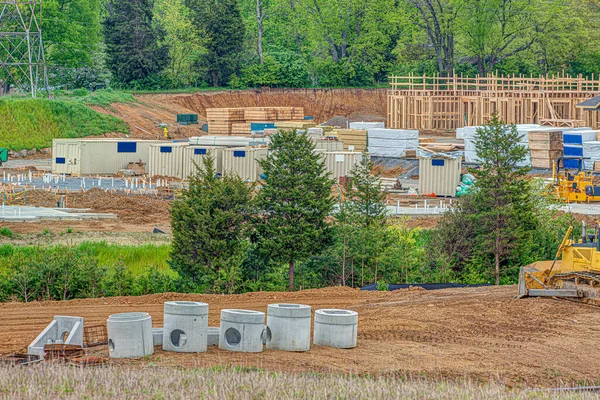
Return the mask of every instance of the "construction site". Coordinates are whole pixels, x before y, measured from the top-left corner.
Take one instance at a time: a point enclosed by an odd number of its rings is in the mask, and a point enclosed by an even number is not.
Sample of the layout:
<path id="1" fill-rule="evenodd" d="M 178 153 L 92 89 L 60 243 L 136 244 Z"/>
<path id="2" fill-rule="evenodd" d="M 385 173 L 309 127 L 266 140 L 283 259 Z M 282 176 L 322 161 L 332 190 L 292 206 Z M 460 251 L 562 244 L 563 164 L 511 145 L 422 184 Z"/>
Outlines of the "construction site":
<path id="1" fill-rule="evenodd" d="M 527 152 L 522 166 L 530 167 L 529 177 L 551 184 L 559 212 L 584 222 L 583 234 L 567 232 L 554 260 L 543 260 L 520 270 L 519 285 L 430 285 L 407 281 L 387 282 L 383 291 L 378 281 L 364 283 L 363 290 L 339 286 L 288 292 L 257 291 L 241 294 L 198 294 L 168 293 L 48 301 L 40 294 L 23 303 L 15 296 L 0 305 L 0 363 L 8 365 L 66 365 L 86 368 L 158 368 L 199 369 L 232 368 L 279 373 L 314 373 L 498 384 L 507 389 L 592 387 L 595 392 L 600 363 L 592 350 L 598 329 L 596 283 L 600 231 L 588 237 L 585 226 L 593 227 L 600 212 L 600 177 L 600 80 L 566 76 L 530 78 L 494 76 L 475 78 L 461 77 L 391 76 L 389 89 L 343 89 L 227 91 L 190 94 L 136 95 L 137 104 L 119 103 L 94 109 L 120 118 L 129 125 L 130 135 L 111 133 L 100 137 L 54 138 L 52 148 L 27 155 L 6 152 L 0 168 L 0 227 L 11 233 L 0 237 L 0 247 L 75 245 L 96 242 L 124 245 L 169 245 L 172 239 L 171 208 L 190 184 L 189 178 L 206 157 L 211 155 L 217 175 L 236 175 L 258 191 L 267 179 L 259 161 L 270 155 L 270 138 L 281 130 L 306 135 L 334 183 L 332 193 L 341 193 L 354 167 L 366 156 L 375 162 L 372 170 L 384 195 L 388 218 L 401 222 L 406 229 L 430 230 L 476 186 L 468 169 L 478 167 L 477 134 L 494 114 L 515 127 Z"/>

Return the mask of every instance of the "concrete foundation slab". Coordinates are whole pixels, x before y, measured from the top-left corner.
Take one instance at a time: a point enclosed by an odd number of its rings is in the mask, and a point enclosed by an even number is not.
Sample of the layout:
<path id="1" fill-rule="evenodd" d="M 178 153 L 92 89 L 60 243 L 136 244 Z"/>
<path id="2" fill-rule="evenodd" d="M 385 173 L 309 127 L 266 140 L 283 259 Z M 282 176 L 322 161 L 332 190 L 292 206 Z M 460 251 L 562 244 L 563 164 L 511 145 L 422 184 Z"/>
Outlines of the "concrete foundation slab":
<path id="1" fill-rule="evenodd" d="M 220 327 L 219 348 L 224 350 L 240 352 L 263 352 L 263 337 L 265 329 L 264 323 L 265 315 L 263 312 L 249 310 L 223 309 L 221 313 Z"/>
<path id="2" fill-rule="evenodd" d="M 22 222 L 46 220 L 73 220 L 96 219 L 113 219 L 117 218 L 117 214 L 88 213 L 84 212 L 77 212 L 73 209 L 68 210 L 51 208 L 37 207 L 0 205 L 0 222 Z"/>
<path id="3" fill-rule="evenodd" d="M 84 328 L 84 321 L 83 317 L 62 316 L 55 316 L 54 319 L 38 336 L 28 347 L 28 354 L 39 355 L 42 359 L 44 356 L 44 345 L 49 344 L 70 344 L 83 346 Z"/>
<path id="4" fill-rule="evenodd" d="M 154 354 L 154 345 L 152 324 L 152 320 L 149 314 L 144 312 L 133 312 L 110 315 L 107 321 L 109 356 L 112 358 L 137 358 Z"/>
<path id="5" fill-rule="evenodd" d="M 311 324 L 311 307 L 307 305 L 295 304 L 269 304 L 267 314 L 267 323 L 266 346 L 268 349 L 299 352 L 308 351 L 310 348 Z"/>
<path id="6" fill-rule="evenodd" d="M 332 309 L 321 309 L 315 311 L 314 334 L 314 345 L 333 347 L 336 348 L 356 348 L 357 343 L 358 313 L 352 310 Z"/>
<path id="7" fill-rule="evenodd" d="M 208 304 L 199 302 L 181 301 L 164 302 L 164 315 L 163 350 L 177 352 L 205 352 L 207 349 L 208 313 Z"/>

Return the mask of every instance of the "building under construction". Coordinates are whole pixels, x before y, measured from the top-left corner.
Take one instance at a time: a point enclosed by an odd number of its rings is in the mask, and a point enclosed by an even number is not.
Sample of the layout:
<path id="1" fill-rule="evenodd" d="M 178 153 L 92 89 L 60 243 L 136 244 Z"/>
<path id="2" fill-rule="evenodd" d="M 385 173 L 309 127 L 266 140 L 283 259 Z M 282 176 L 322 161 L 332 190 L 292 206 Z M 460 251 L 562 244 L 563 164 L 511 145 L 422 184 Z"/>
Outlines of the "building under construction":
<path id="1" fill-rule="evenodd" d="M 573 127 L 586 126 L 596 129 L 600 128 L 600 113 L 576 107 L 577 104 L 600 94 L 600 79 L 567 76 L 549 77 L 502 76 L 492 75 L 485 77 L 465 77 L 461 75 L 452 77 L 404 76 L 390 76 L 391 88 L 388 93 L 388 113 L 387 120 L 389 128 L 437 131 L 454 130 L 459 127 L 485 124 L 495 111 L 506 123 L 523 124 L 537 124 L 553 126 Z"/>

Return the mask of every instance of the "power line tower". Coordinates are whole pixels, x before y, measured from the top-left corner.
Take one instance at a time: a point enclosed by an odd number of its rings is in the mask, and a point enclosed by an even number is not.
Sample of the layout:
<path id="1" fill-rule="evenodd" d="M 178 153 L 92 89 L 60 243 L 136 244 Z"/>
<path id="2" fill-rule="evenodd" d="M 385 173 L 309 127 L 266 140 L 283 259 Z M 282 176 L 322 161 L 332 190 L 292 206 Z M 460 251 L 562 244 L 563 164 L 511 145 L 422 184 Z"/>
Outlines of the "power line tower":
<path id="1" fill-rule="evenodd" d="M 47 73 L 42 35 L 42 0 L 0 0 L 0 94 L 9 94 L 12 85 L 35 98 L 39 90 L 48 90 Z"/>

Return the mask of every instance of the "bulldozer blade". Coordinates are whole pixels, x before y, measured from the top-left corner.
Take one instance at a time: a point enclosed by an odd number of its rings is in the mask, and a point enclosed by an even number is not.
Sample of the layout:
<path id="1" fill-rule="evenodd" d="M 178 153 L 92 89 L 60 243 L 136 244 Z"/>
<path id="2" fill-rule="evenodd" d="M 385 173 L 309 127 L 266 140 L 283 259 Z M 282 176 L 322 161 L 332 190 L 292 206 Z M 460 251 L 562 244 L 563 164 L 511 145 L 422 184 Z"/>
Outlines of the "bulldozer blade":
<path id="1" fill-rule="evenodd" d="M 579 298 L 584 297 L 583 293 L 576 289 L 528 289 L 528 295 L 532 297 L 564 297 Z"/>

